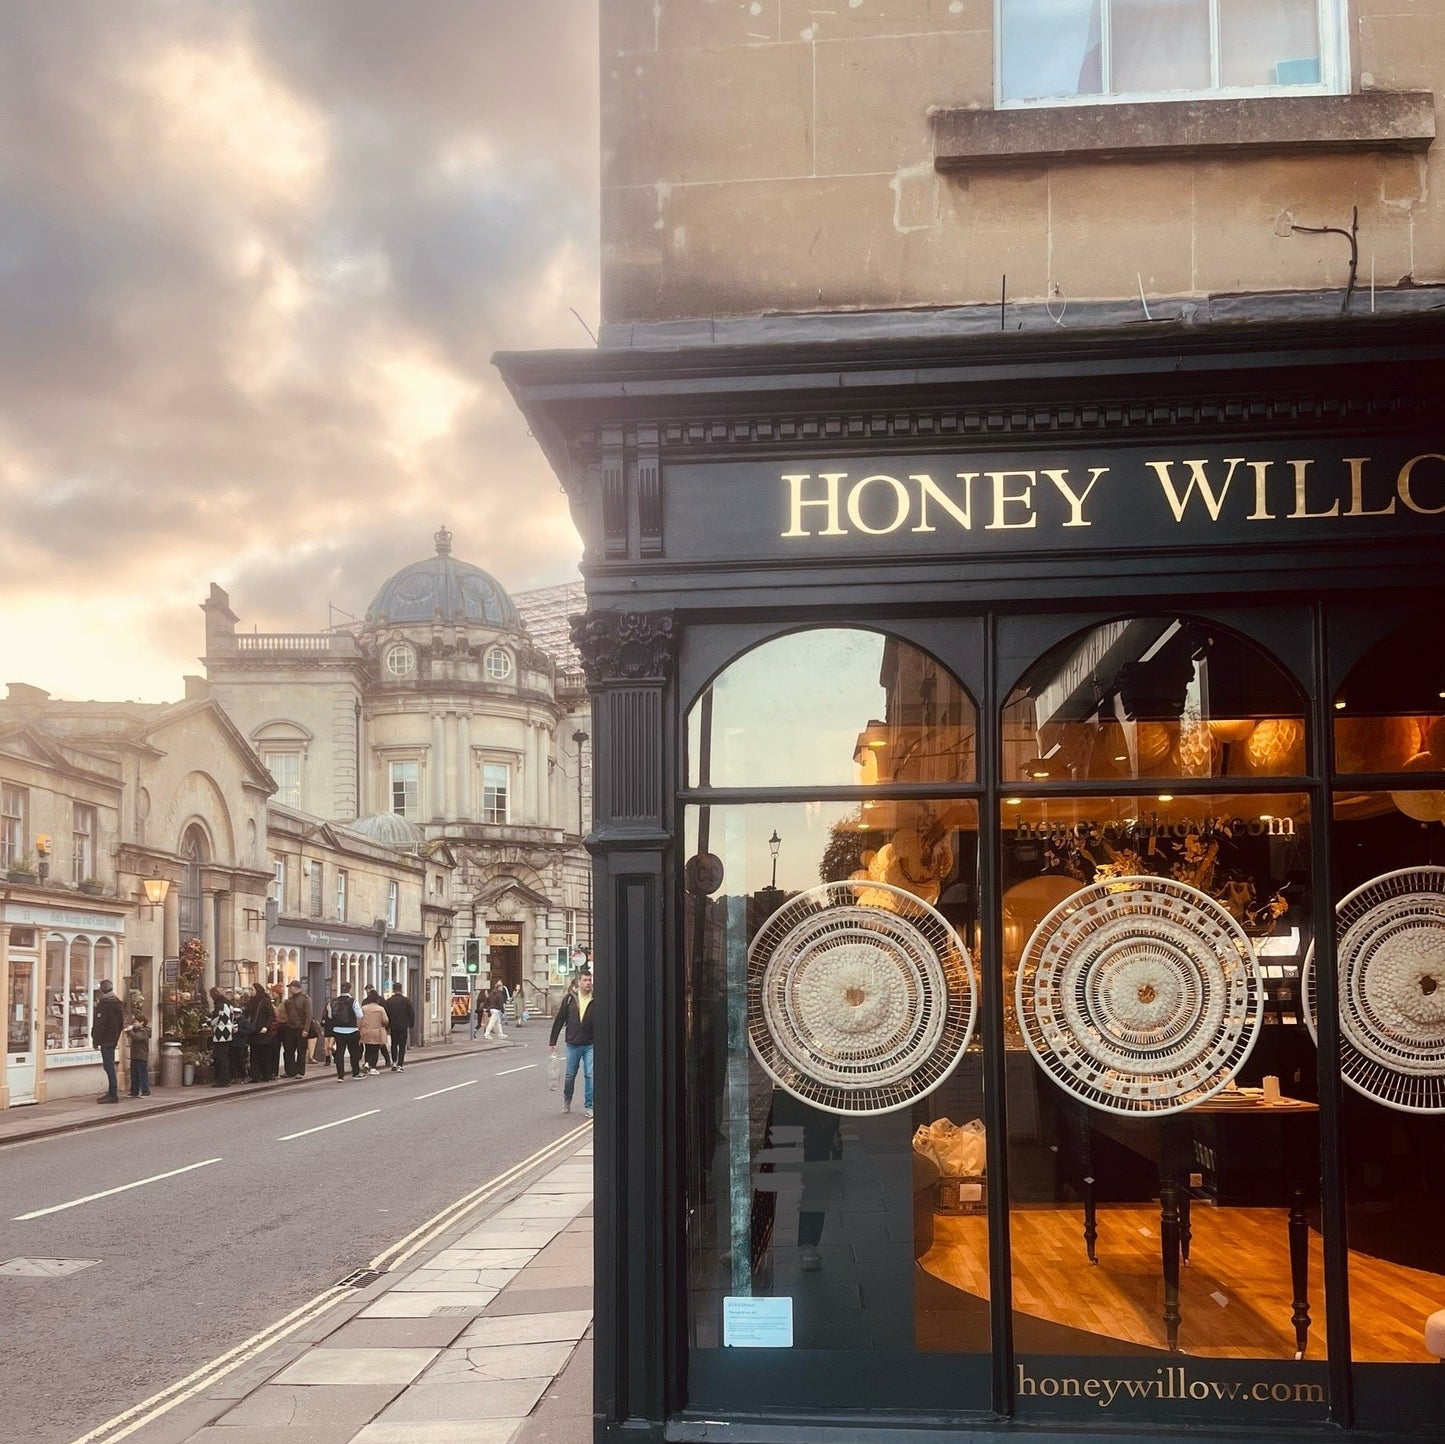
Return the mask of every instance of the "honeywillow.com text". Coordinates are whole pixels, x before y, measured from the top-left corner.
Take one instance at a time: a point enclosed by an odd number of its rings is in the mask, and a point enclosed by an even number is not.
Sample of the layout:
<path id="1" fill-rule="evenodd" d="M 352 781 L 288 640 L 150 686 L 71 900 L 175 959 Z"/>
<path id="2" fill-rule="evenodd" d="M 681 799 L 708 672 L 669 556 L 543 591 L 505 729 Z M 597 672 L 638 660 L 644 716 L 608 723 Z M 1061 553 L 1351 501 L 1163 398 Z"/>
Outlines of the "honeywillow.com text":
<path id="1" fill-rule="evenodd" d="M 943 527 L 971 531 L 1037 530 L 1041 521 L 1067 530 L 1094 526 L 1096 513 L 1108 505 L 1115 468 L 1106 466 L 965 471 L 939 477 L 928 472 L 853 474 L 846 472 L 788 473 L 779 478 L 786 489 L 788 524 L 781 538 L 932 533 Z M 1445 454 L 1421 453 L 1394 467 L 1373 467 L 1369 457 L 1344 457 L 1327 466 L 1309 458 L 1281 462 L 1237 457 L 1145 461 L 1144 467 L 1174 523 L 1218 523 L 1227 510 L 1255 523 L 1445 514 Z M 1131 485 L 1126 503 L 1132 507 L 1143 502 L 1139 490 Z"/>
<path id="2" fill-rule="evenodd" d="M 1118 1401 L 1152 1401 L 1182 1403 L 1323 1404 L 1325 1400 L 1324 1384 L 1294 1380 L 1244 1380 L 1191 1379 L 1183 1366 L 1159 1367 L 1152 1378 L 1113 1378 L 1106 1376 L 1066 1376 L 1030 1373 L 1023 1363 L 1016 1367 L 1016 1393 L 1018 1397 L 1077 1398 L 1094 1400 L 1099 1408 L 1108 1409 Z"/>

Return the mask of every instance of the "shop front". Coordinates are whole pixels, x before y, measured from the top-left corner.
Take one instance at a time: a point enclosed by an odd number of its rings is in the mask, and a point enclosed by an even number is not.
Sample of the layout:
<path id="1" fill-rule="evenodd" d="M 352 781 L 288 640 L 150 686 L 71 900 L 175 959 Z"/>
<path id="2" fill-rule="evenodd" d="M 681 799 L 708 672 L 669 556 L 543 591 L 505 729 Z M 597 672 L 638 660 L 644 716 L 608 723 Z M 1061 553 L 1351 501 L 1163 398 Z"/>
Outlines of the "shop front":
<path id="1" fill-rule="evenodd" d="M 598 1437 L 867 1439 L 894 1429 L 1264 1437 L 1429 1432 L 1445 1414 L 1445 798 L 1445 437 L 1439 429 L 1440 326 L 1411 322 L 942 343 L 504 356 L 502 370 L 569 492 L 585 541 L 590 613 L 573 626 L 595 700 L 597 944 L 609 961 L 598 1007 Z"/>

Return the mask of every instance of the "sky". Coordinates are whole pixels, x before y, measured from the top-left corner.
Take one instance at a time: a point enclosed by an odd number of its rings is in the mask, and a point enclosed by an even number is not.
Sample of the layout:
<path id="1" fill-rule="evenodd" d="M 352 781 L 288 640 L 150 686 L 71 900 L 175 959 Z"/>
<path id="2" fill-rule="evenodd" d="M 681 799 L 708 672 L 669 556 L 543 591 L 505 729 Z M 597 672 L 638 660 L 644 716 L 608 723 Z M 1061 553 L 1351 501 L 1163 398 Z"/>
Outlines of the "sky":
<path id="1" fill-rule="evenodd" d="M 575 579 L 580 545 L 558 485 L 489 360 L 494 350 L 589 346 L 598 322 L 596 0 L 48 0 L 0 7 L 0 683 L 27 682 L 66 698 L 175 699 L 203 646 L 200 604 L 213 580 L 228 589 L 244 630 L 313 629 L 327 624 L 329 603 L 359 615 L 391 571 L 431 554 L 438 524 L 452 528 L 455 555 L 491 570 L 510 591 Z"/>

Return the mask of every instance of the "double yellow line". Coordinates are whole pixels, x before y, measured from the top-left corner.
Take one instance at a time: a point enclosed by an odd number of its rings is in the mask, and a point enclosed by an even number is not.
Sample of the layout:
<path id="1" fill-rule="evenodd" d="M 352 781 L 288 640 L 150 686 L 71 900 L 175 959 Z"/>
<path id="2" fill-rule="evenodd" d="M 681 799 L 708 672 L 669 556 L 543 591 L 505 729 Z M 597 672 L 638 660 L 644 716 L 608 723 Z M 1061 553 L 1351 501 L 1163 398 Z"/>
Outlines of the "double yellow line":
<path id="1" fill-rule="evenodd" d="M 75 1444 L 116 1444 L 173 1409 L 203 1393 L 227 1375 L 317 1319 L 344 1300 L 356 1297 L 356 1289 L 335 1283 L 282 1318 L 176 1382 L 74 1440 Z M 380 1273 L 393 1270 L 523 1175 L 571 1148 L 592 1126 L 588 1122 L 567 1133 L 443 1209 L 375 1257 L 367 1267 Z"/>

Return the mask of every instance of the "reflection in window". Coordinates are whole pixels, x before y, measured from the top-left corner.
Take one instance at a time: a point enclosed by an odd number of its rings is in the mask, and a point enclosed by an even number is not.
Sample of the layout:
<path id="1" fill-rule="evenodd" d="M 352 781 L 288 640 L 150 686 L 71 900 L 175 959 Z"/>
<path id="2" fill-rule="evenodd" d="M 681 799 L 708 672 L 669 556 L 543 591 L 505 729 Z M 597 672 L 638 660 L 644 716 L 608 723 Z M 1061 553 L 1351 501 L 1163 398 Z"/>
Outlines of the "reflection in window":
<path id="1" fill-rule="evenodd" d="M 806 1388 L 824 1356 L 858 1355 L 855 1397 L 827 1396 L 838 1407 L 904 1405 L 904 1391 L 868 1364 L 877 1350 L 939 1355 L 938 1398 L 969 1409 L 986 1406 L 989 1295 L 981 1050 L 976 1041 L 933 1090 L 888 1113 L 833 1112 L 804 1100 L 763 1067 L 747 1038 L 760 1017 L 757 998 L 749 1008 L 749 952 L 755 973 L 764 966 L 757 942 L 766 925 L 822 883 L 853 883 L 859 905 L 887 911 L 901 891 L 934 907 L 971 952 L 976 947 L 977 809 L 970 801 L 907 802 L 867 811 L 849 802 L 689 808 L 685 919 L 688 989 L 689 1290 L 695 1403 L 706 1399 L 714 1371 L 727 1369 L 722 1300 L 740 1295 L 792 1300 L 792 1385 Z M 837 967 L 841 1015 L 832 1021 L 852 1039 L 875 1023 L 868 978 L 843 976 L 853 961 L 827 962 L 825 947 L 816 953 L 822 967 Z M 862 1086 L 872 1088 L 870 1065 L 858 1064 Z"/>
<path id="2" fill-rule="evenodd" d="M 908 643 L 869 631 L 828 628 L 791 634 L 760 645 L 728 666 L 689 712 L 689 778 L 693 786 L 747 787 L 972 781 L 975 777 L 975 709 L 970 698 L 941 664 Z"/>
<path id="3" fill-rule="evenodd" d="M 1445 651 L 1441 648 L 1438 626 L 1421 620 L 1379 643 L 1354 667 L 1334 699 L 1334 765 L 1338 774 L 1416 772 L 1427 775 L 1445 770 Z"/>
<path id="4" fill-rule="evenodd" d="M 1316 1210 L 1319 1190 L 1316 1054 L 1301 1010 L 1300 989 L 1310 927 L 1310 835 L 1305 794 L 1216 794 L 1186 798 L 1091 797 L 1005 800 L 1000 821 L 1015 1347 L 1033 1374 L 1057 1373 L 1047 1355 L 1179 1353 L 1201 1359 L 1306 1359 L 1282 1417 L 1318 1417 L 1323 1411 L 1325 1353 L 1323 1257 Z M 1224 1091 L 1190 1102 L 1196 1061 L 1226 1058 Z M 1227 1001 L 1240 967 L 1251 978 L 1247 1005 L 1235 1013 Z M 1039 1060 L 1024 1049 L 1023 1031 L 1049 1041 Z M 1023 1391 L 1020 1414 L 1048 1407 Z M 1228 1045 L 1254 1036 L 1250 1052 Z M 1039 940 L 1064 939 L 1051 954 Z"/>
<path id="5" fill-rule="evenodd" d="M 1004 778 L 1007 782 L 1102 781 L 1118 778 L 1257 777 L 1302 775 L 1306 767 L 1303 699 L 1281 668 L 1251 644 L 1198 622 L 1163 617 L 1113 621 L 1059 645 L 1030 670 L 1008 700 L 1004 714 Z"/>

